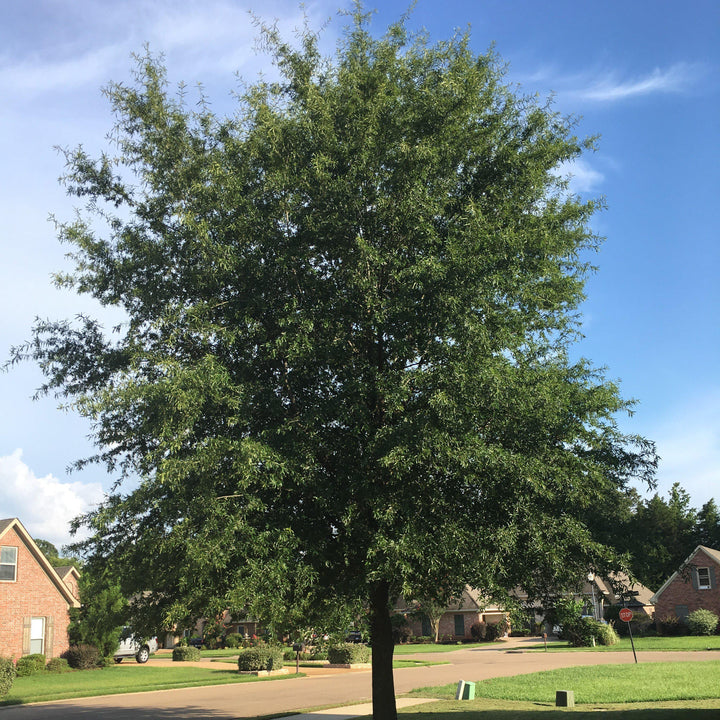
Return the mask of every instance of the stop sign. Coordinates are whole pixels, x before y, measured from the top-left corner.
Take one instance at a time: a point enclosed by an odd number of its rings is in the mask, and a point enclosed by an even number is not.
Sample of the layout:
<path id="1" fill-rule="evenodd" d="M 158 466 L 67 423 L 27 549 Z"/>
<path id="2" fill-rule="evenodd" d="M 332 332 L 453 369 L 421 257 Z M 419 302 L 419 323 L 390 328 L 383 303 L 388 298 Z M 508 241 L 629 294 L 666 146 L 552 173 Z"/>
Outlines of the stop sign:
<path id="1" fill-rule="evenodd" d="M 633 618 L 633 611 L 627 608 L 622 608 L 619 612 L 619 618 L 626 622 L 630 622 Z"/>

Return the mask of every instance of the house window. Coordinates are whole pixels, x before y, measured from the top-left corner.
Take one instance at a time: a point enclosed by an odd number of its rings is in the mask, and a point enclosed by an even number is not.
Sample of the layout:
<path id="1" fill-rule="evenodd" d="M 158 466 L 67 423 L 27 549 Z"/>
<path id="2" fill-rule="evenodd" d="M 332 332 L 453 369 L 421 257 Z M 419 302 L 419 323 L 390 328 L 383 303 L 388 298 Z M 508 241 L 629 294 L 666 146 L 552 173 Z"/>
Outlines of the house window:
<path id="1" fill-rule="evenodd" d="M 15 581 L 17 573 L 17 547 L 2 546 L 4 547 L 0 547 L 0 581 Z"/>
<path id="2" fill-rule="evenodd" d="M 454 617 L 454 634 L 457 636 L 465 636 L 464 617 L 462 614 L 455 614 Z"/>
<path id="3" fill-rule="evenodd" d="M 429 619 L 426 615 L 422 615 L 422 625 L 421 634 L 426 637 L 430 637 L 433 636 L 433 632 L 431 624 Z"/>
<path id="4" fill-rule="evenodd" d="M 710 567 L 697 567 L 698 583 L 698 589 L 703 590 L 707 590 L 711 589 Z"/>
<path id="5" fill-rule="evenodd" d="M 44 653 L 45 623 L 45 617 L 33 617 L 31 620 L 30 643 L 30 654 L 40 654 Z"/>

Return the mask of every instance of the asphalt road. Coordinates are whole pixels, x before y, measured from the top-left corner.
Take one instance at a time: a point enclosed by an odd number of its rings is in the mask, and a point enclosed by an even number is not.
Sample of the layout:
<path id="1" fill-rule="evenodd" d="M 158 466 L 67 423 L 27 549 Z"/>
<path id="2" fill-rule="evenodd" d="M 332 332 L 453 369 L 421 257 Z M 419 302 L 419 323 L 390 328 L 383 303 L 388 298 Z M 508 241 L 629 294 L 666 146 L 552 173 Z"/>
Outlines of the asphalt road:
<path id="1" fill-rule="evenodd" d="M 370 671 L 354 671 L 340 674 L 317 675 L 264 682 L 149 692 L 70 700 L 0 709 L 0 720 L 171 720 L 236 720 L 274 713 L 290 712 L 311 707 L 366 701 L 371 697 Z M 395 670 L 396 694 L 405 693 L 414 688 L 454 683 L 461 679 L 473 681 L 488 678 L 577 665 L 633 663 L 631 652 L 591 653 L 525 653 L 497 644 L 491 648 L 463 649 L 451 653 L 412 656 L 451 664 Z M 717 652 L 647 652 L 639 654 L 639 662 L 681 661 L 718 659 Z"/>

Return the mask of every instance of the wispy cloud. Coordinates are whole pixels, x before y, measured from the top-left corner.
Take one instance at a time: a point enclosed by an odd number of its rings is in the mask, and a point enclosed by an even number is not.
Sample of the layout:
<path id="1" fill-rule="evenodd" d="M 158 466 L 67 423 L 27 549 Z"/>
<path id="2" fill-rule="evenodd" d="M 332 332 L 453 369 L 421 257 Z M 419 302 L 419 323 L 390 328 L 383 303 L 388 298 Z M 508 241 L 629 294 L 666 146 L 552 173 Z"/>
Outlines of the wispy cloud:
<path id="1" fill-rule="evenodd" d="M 63 482 L 51 474 L 38 478 L 29 467 L 22 461 L 22 450 L 17 450 L 10 455 L 0 458 L 0 516 L 5 517 L 18 517 L 33 537 L 48 540 L 59 548 L 75 540 L 69 533 L 69 524 L 72 519 L 103 499 L 103 490 L 99 483 Z"/>
<path id="2" fill-rule="evenodd" d="M 588 86 L 583 89 L 575 89 L 575 95 L 588 100 L 600 102 L 614 102 L 624 100 L 632 97 L 656 94 L 666 94 L 683 92 L 693 86 L 701 72 L 699 66 L 686 63 L 679 63 L 663 70 L 657 67 L 649 74 L 631 79 L 619 79 L 614 73 L 610 73 L 605 77 L 589 79 Z"/>

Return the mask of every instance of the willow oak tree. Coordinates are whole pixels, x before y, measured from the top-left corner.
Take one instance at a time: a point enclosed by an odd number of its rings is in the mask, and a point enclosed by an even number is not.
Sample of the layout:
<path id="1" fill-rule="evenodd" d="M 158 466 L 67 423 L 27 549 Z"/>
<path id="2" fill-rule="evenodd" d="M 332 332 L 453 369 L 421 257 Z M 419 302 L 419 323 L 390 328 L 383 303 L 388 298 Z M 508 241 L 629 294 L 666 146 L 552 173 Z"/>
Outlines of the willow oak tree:
<path id="1" fill-rule="evenodd" d="M 111 151 L 93 159 L 81 149 L 67 152 L 69 192 L 87 200 L 87 216 L 59 228 L 60 237 L 73 248 L 74 268 L 60 283 L 125 311 L 128 323 L 115 335 L 94 320 L 40 323 L 16 356 L 38 360 L 46 375 L 45 391 L 57 393 L 93 422 L 96 456 L 121 480 L 102 505 L 77 521 L 92 530 L 84 552 L 116 569 L 126 594 L 134 594 L 137 622 L 167 625 L 230 607 L 245 608 L 263 619 L 302 617 L 309 623 L 334 608 L 365 609 L 372 636 L 374 718 L 395 718 L 390 608 L 397 596 L 444 599 L 468 583 L 492 593 L 520 584 L 536 595 L 610 559 L 585 525 L 594 508 L 635 477 L 651 477 L 655 457 L 651 443 L 621 434 L 613 417 L 628 407 L 615 386 L 586 361 L 569 361 L 587 267 L 584 253 L 599 243 L 587 224 L 598 205 L 568 194 L 558 170 L 592 144 L 574 136 L 573 122 L 506 85 L 497 56 L 474 54 L 464 34 L 434 45 L 396 23 L 379 39 L 370 33 L 368 16 L 358 8 L 332 57 L 323 56 L 309 29 L 292 45 L 266 27 L 263 33 L 281 79 L 245 87 L 231 116 L 222 116 L 169 90 L 164 67 L 151 56 L 139 57 L 133 84 L 112 84 L 106 91 L 116 117 Z"/>

